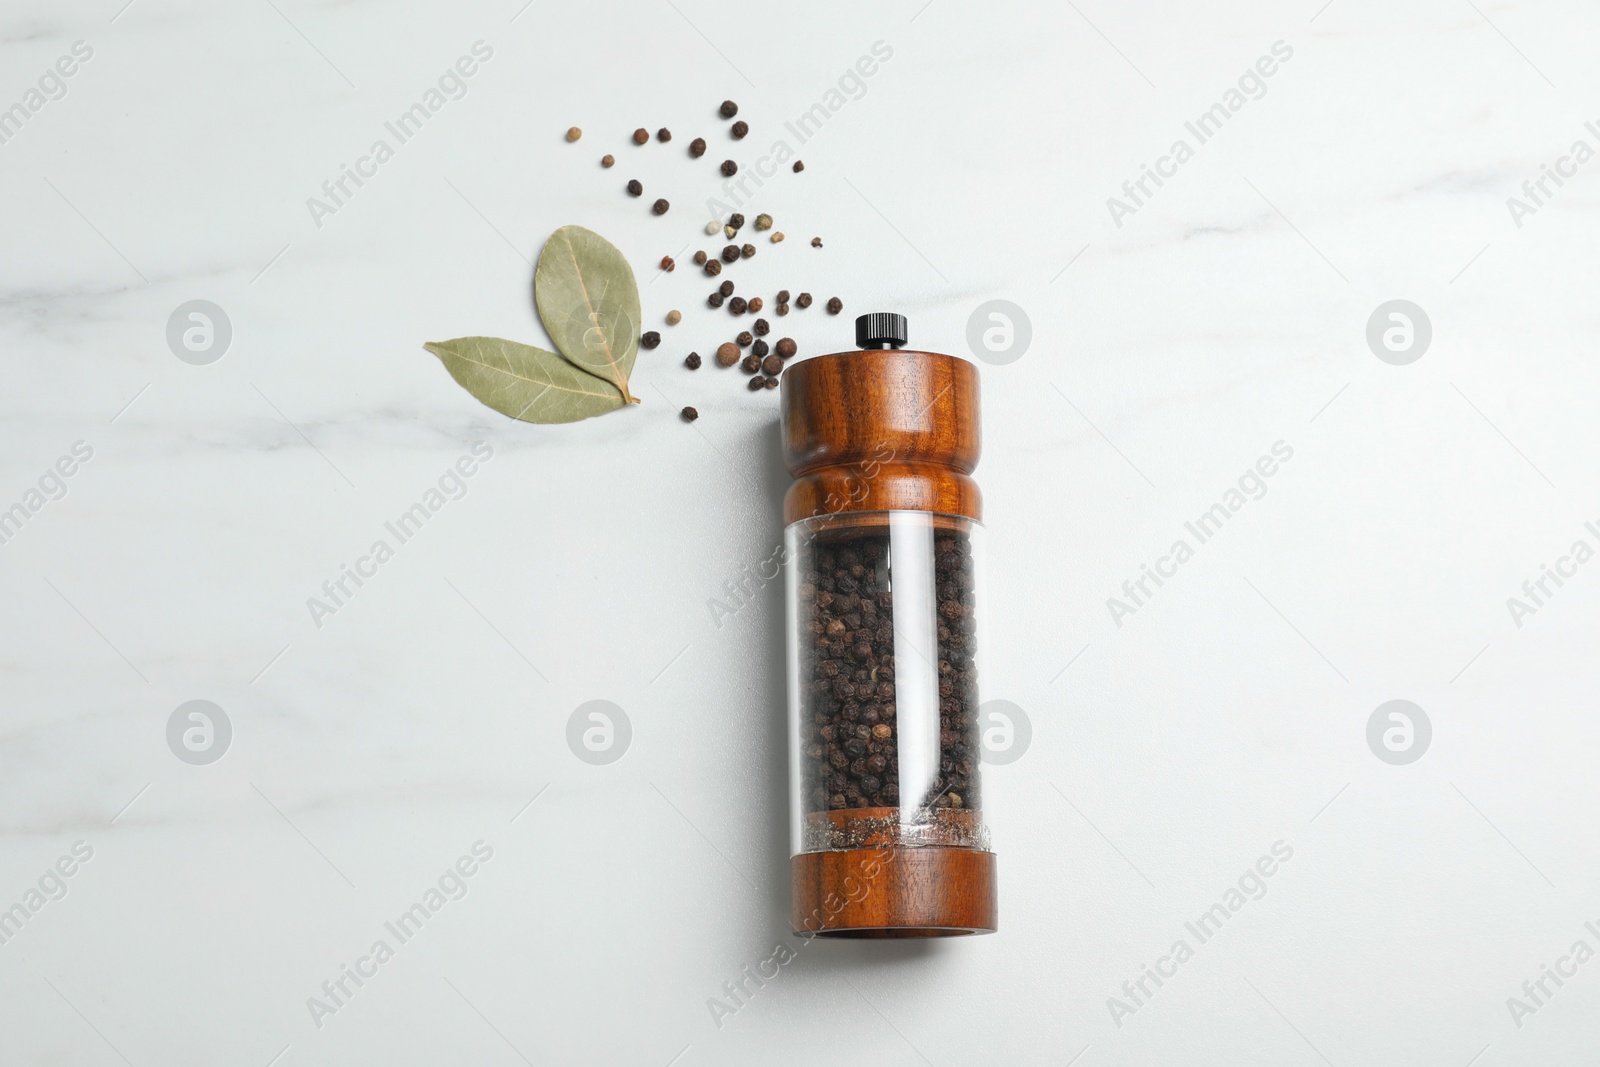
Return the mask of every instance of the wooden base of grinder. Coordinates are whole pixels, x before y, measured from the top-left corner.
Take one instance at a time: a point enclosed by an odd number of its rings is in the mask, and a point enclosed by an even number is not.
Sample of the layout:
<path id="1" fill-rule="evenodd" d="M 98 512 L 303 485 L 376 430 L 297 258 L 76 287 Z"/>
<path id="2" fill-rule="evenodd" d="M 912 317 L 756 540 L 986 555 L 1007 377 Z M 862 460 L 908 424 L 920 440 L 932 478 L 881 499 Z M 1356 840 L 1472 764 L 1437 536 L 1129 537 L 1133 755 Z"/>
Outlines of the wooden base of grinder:
<path id="1" fill-rule="evenodd" d="M 994 853 L 974 849 L 943 847 L 870 847 L 850 850 L 803 853 L 791 858 L 792 926 L 796 935 L 838 938 L 917 938 L 989 933 L 997 931 L 997 867 Z"/>

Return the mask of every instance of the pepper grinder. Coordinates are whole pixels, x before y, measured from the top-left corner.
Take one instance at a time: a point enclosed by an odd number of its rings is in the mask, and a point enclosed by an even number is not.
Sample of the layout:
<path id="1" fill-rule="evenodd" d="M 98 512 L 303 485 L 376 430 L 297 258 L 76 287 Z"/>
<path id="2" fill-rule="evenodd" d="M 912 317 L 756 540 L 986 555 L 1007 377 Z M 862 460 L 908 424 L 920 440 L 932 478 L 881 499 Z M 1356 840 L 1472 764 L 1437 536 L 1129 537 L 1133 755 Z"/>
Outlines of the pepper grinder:
<path id="1" fill-rule="evenodd" d="M 792 928 L 799 935 L 848 938 L 931 937 L 994 932 L 997 928 L 997 865 L 981 810 L 977 590 L 981 557 L 981 494 L 971 475 L 980 455 L 979 374 L 972 363 L 943 353 L 907 350 L 907 321 L 896 313 L 873 313 L 856 319 L 856 350 L 811 357 L 787 368 L 781 380 L 783 455 L 793 481 L 784 500 L 791 835 Z"/>

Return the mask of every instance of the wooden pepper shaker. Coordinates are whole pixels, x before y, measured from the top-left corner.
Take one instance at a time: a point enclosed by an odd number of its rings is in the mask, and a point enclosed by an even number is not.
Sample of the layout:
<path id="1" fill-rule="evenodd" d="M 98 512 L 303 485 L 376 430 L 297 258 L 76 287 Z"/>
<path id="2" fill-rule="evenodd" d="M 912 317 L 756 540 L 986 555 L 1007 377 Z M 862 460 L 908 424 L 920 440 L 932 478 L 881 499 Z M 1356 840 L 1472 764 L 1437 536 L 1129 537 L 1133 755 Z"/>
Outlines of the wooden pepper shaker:
<path id="1" fill-rule="evenodd" d="M 996 864 L 982 812 L 976 615 L 982 496 L 971 476 L 980 454 L 979 377 L 972 363 L 945 354 L 906 350 L 906 319 L 878 312 L 856 319 L 857 350 L 820 356 L 793 364 L 782 377 L 781 404 L 785 464 L 795 480 L 785 498 L 792 865 L 792 926 L 798 936 L 923 937 L 992 932 L 997 928 Z"/>

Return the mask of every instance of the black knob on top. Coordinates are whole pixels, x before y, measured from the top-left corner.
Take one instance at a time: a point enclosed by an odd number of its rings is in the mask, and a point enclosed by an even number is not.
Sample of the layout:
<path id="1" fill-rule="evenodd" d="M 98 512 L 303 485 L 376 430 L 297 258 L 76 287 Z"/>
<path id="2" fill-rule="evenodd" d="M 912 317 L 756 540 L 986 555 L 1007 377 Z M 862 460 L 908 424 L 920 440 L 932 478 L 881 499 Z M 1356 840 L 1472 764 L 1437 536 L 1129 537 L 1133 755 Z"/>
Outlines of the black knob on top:
<path id="1" fill-rule="evenodd" d="M 908 342 L 907 320 L 904 316 L 896 313 L 877 312 L 857 316 L 855 323 L 856 344 L 860 349 L 899 349 Z"/>

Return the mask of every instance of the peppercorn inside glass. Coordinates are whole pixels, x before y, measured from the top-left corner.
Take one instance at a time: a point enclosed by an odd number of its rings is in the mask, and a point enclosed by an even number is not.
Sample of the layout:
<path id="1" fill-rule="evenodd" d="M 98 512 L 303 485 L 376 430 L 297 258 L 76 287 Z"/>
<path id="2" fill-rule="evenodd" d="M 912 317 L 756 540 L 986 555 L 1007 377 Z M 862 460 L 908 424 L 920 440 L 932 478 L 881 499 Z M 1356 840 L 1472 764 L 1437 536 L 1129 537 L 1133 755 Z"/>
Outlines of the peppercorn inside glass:
<path id="1" fill-rule="evenodd" d="M 887 846 L 935 846 L 989 850 L 989 836 L 981 812 L 976 589 L 981 525 L 967 518 L 921 512 L 895 511 L 826 515 L 793 523 L 787 529 L 789 604 L 792 847 L 795 853 Z"/>

